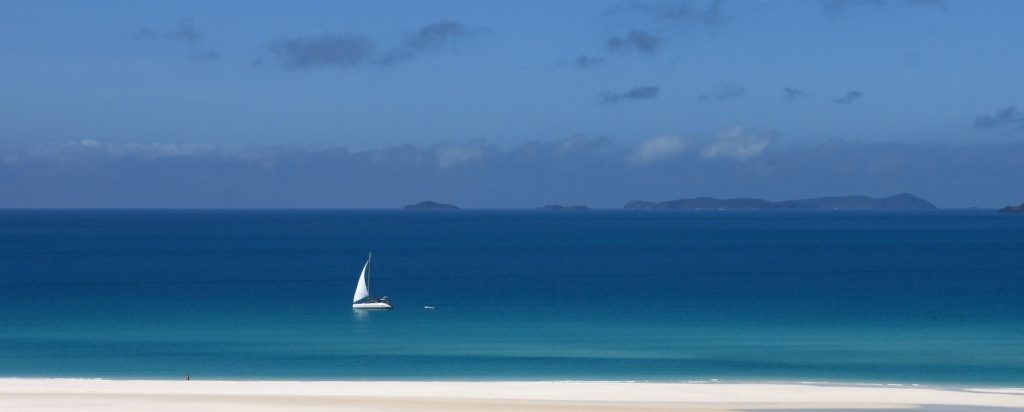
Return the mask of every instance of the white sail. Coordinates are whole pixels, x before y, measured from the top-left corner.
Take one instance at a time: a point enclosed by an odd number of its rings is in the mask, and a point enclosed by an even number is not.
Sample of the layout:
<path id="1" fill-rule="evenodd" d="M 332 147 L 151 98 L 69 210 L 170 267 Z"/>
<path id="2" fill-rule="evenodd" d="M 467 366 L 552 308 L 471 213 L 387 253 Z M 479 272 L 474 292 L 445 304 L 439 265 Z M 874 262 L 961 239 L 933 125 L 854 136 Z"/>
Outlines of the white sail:
<path id="1" fill-rule="evenodd" d="M 369 290 L 368 281 L 370 266 L 370 259 L 368 259 L 360 275 L 355 292 L 353 298 L 353 303 L 357 302 L 368 297 L 370 294 Z"/>

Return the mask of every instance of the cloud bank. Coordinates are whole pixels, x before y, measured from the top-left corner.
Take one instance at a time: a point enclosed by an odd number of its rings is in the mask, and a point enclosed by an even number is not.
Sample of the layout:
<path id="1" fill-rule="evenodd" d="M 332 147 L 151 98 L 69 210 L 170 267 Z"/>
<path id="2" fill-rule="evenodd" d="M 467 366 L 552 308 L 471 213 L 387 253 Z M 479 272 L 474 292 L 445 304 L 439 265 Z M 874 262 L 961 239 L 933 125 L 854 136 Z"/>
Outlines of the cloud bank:
<path id="1" fill-rule="evenodd" d="M 751 131 L 739 126 L 732 126 L 716 132 L 701 152 L 701 156 L 706 159 L 714 159 L 718 158 L 738 160 L 742 161 L 760 156 L 768 147 L 779 139 L 778 133 L 771 131 L 763 132 Z"/>
<path id="2" fill-rule="evenodd" d="M 699 196 L 766 198 L 772 200 L 846 194 L 882 195 L 911 192 L 945 207 L 996 207 L 1024 202 L 1023 194 L 1011 189 L 1024 186 L 1019 166 L 1024 163 L 1024 142 L 954 144 L 835 141 L 813 144 L 786 143 L 776 132 L 732 126 L 707 135 L 662 135 L 635 142 L 616 141 L 603 137 L 574 136 L 554 141 L 532 141 L 505 148 L 483 141 L 371 147 L 335 146 L 313 149 L 192 144 L 116 144 L 89 140 L 0 151 L 0 207 L 265 207 L 390 208 L 425 199 L 446 199 L 465 207 L 533 207 L 549 203 L 587 204 L 596 207 L 618 207 L 632 199 L 659 200 Z"/>
<path id="3" fill-rule="evenodd" d="M 776 131 L 763 131 L 753 130 L 739 126 L 732 126 L 717 131 L 707 138 L 696 136 L 661 135 L 644 141 L 630 149 L 625 156 L 626 163 L 632 165 L 640 165 L 664 161 L 677 158 L 691 151 L 699 154 L 700 159 L 709 160 L 724 159 L 736 161 L 745 161 L 759 157 L 772 145 L 781 138 Z"/>
<path id="4" fill-rule="evenodd" d="M 673 158 L 686 152 L 690 147 L 693 141 L 684 137 L 672 135 L 663 135 L 652 138 L 641 143 L 631 149 L 626 156 L 625 160 L 627 164 L 638 165 L 661 161 Z"/>

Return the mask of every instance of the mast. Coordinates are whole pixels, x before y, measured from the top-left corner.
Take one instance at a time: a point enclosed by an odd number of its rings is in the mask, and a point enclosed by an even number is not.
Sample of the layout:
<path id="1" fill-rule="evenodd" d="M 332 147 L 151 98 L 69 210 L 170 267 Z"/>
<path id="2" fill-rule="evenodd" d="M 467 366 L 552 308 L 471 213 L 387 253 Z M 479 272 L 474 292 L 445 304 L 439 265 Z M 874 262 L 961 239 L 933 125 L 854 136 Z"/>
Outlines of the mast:
<path id="1" fill-rule="evenodd" d="M 367 292 L 370 293 L 370 283 L 372 252 L 369 252 L 368 257 L 368 259 L 366 265 L 367 274 L 366 279 L 366 284 Z"/>

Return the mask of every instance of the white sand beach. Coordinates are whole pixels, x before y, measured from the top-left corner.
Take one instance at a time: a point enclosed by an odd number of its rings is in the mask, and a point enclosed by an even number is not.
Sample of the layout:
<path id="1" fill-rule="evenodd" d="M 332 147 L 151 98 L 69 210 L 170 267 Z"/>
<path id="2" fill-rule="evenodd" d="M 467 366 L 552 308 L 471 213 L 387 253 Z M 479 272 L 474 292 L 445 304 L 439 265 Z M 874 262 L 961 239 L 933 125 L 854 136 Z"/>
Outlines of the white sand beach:
<path id="1" fill-rule="evenodd" d="M 616 382 L 359 382 L 337 381 L 181 381 L 70 379 L 13 379 L 0 379 L 0 411 L 301 411 L 584 411 L 739 411 L 764 410 L 907 409 L 931 406 L 943 411 L 960 410 L 1008 411 L 1024 409 L 1024 388 L 1000 389 L 939 388 L 914 386 L 739 383 L 638 383 Z"/>

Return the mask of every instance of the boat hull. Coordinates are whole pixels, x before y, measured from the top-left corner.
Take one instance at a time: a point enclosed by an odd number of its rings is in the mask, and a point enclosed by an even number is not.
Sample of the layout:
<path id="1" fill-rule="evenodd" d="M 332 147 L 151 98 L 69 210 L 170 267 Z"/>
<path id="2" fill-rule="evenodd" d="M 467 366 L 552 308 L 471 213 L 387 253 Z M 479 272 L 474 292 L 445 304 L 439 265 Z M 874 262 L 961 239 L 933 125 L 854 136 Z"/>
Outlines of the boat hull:
<path id="1" fill-rule="evenodd" d="M 352 305 L 353 309 L 392 309 L 392 305 L 386 302 L 366 302 L 364 303 L 355 303 Z"/>

